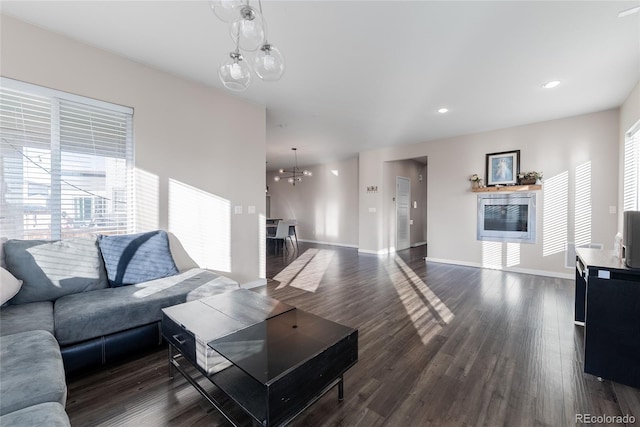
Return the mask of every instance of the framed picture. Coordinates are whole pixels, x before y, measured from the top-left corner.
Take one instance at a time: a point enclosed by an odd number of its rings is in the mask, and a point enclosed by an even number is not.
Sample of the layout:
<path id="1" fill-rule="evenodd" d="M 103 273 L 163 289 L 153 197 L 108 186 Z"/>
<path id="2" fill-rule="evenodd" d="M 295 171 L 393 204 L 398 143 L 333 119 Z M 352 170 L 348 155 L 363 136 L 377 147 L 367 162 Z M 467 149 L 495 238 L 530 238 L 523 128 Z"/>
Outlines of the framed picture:
<path id="1" fill-rule="evenodd" d="M 487 186 L 504 185 L 513 185 L 517 184 L 518 176 L 520 169 L 520 150 L 486 154 L 486 179 L 485 181 Z"/>

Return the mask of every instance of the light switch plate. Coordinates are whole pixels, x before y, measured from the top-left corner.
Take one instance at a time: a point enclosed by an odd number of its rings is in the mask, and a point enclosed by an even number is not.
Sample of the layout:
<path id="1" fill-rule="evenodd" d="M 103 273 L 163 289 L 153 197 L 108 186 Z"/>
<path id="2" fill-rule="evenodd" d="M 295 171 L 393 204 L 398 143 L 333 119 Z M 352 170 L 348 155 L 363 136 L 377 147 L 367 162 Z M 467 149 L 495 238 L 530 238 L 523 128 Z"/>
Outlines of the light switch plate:
<path id="1" fill-rule="evenodd" d="M 238 205 L 240 206 L 235 206 L 234 209 L 234 213 L 237 214 L 241 214 L 243 213 L 243 209 L 242 205 Z"/>

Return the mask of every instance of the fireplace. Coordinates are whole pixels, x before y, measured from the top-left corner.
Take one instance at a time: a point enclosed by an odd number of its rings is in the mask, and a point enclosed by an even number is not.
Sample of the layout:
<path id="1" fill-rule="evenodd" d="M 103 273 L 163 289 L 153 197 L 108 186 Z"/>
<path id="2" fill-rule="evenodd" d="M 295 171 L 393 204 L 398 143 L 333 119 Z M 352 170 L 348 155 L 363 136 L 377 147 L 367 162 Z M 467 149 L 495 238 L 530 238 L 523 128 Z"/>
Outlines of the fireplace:
<path id="1" fill-rule="evenodd" d="M 525 243 L 536 243 L 536 193 L 509 193 L 507 194 L 479 194 L 477 206 L 477 240 Z"/>

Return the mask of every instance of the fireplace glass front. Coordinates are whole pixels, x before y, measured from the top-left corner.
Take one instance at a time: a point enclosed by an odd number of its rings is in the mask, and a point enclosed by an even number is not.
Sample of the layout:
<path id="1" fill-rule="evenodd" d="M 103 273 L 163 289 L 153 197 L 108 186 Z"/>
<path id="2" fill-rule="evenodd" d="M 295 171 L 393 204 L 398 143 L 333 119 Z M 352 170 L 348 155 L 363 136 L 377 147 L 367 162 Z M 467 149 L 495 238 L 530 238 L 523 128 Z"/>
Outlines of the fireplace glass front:
<path id="1" fill-rule="evenodd" d="M 478 240 L 502 241 L 509 242 L 535 243 L 535 193 L 526 193 L 524 194 L 494 194 L 478 195 Z"/>

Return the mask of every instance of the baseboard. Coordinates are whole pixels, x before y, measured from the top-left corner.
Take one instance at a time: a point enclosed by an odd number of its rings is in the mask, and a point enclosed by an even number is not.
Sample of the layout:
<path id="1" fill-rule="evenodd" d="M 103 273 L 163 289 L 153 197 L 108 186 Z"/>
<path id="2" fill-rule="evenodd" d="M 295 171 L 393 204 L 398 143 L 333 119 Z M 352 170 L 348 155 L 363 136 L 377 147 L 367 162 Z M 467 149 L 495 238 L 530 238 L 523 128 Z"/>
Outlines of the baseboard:
<path id="1" fill-rule="evenodd" d="M 484 266 L 479 263 L 460 261 L 427 257 L 425 261 L 431 262 L 456 265 L 478 268 L 490 269 L 525 274 L 565 279 L 575 280 L 575 274 L 564 273 L 542 270 L 528 269 L 513 267 Z"/>
<path id="2" fill-rule="evenodd" d="M 392 246 L 393 247 L 384 248 L 377 251 L 373 250 L 363 250 L 359 249 L 359 253 L 370 254 L 379 255 L 377 256 L 390 255 L 394 254 L 397 252 L 396 248 Z M 418 246 L 426 245 L 426 241 L 422 243 L 418 243 L 414 245 L 411 246 L 411 248 L 420 247 Z"/>
<path id="3" fill-rule="evenodd" d="M 377 251 L 373 250 L 368 250 L 358 249 L 358 253 L 363 254 L 370 254 L 379 256 L 388 255 L 389 253 L 389 249 L 385 248 Z"/>
<path id="4" fill-rule="evenodd" d="M 256 287 L 263 286 L 267 284 L 267 280 L 266 278 L 262 278 L 247 283 L 241 284 L 241 288 L 246 289 L 251 289 Z"/>
<path id="5" fill-rule="evenodd" d="M 358 245 L 345 244 L 341 243 L 337 243 L 320 241 L 305 239 L 298 239 L 299 242 L 303 242 L 310 243 L 326 245 L 343 247 L 352 248 L 358 248 Z"/>

